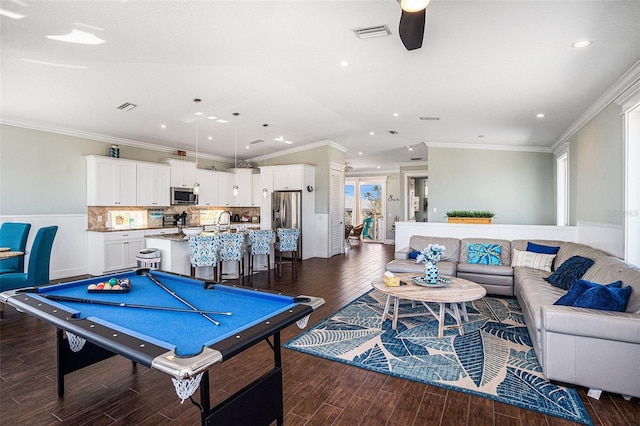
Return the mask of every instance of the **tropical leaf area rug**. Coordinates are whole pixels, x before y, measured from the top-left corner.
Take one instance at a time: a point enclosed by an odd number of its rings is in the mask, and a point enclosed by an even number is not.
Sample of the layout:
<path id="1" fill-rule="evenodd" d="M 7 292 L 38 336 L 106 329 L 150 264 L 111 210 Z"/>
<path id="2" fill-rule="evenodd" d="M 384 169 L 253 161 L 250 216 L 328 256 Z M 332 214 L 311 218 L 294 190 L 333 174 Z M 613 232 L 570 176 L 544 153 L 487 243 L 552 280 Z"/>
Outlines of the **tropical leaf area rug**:
<path id="1" fill-rule="evenodd" d="M 386 296 L 371 290 L 332 316 L 285 344 L 287 348 L 381 373 L 484 397 L 527 409 L 589 425 L 592 423 L 576 390 L 555 385 L 546 379 L 538 362 L 517 300 L 486 297 L 467 304 L 469 321 L 464 321 L 464 336 L 459 335 L 458 329 L 445 330 L 444 338 L 438 338 L 438 322 L 430 315 L 398 319 L 397 331 L 391 328 L 391 319 L 381 323 Z M 399 313 L 428 312 L 421 304 L 402 301 Z M 447 316 L 446 325 L 454 324 L 454 319 Z"/>

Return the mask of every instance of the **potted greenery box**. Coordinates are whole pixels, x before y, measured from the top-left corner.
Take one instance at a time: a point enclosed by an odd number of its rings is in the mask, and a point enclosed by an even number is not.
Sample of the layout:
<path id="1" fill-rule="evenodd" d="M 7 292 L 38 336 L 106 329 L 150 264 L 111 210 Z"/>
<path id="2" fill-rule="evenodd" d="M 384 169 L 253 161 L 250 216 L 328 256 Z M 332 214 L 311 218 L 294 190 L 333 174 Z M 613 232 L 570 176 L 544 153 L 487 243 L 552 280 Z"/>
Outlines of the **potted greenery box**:
<path id="1" fill-rule="evenodd" d="M 477 211 L 457 210 L 445 212 L 448 218 L 448 223 L 454 223 L 477 224 L 491 224 L 492 219 L 495 215 L 495 213 L 488 211 Z"/>

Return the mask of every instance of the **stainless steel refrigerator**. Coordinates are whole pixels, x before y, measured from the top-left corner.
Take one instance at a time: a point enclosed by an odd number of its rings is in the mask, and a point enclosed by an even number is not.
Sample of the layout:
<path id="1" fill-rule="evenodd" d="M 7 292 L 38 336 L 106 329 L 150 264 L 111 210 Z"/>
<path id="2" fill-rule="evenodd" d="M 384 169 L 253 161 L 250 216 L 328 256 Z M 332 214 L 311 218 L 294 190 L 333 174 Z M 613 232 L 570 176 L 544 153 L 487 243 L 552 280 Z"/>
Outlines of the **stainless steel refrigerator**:
<path id="1" fill-rule="evenodd" d="M 275 232 L 277 228 L 297 228 L 301 231 L 298 243 L 297 259 L 301 259 L 302 247 L 302 195 L 301 191 L 274 191 L 272 194 L 272 228 Z M 287 254 L 284 252 L 283 257 Z"/>

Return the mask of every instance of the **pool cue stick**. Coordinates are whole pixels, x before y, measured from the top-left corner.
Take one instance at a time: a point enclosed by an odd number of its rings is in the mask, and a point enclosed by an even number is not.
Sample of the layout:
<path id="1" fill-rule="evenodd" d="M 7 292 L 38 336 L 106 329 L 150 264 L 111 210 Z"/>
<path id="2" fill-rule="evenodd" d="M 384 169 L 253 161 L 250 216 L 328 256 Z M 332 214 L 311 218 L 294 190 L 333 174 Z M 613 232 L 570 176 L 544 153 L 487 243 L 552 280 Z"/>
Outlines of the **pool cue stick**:
<path id="1" fill-rule="evenodd" d="M 214 315 L 231 315 L 231 312 L 208 311 L 202 310 L 196 310 L 161 306 L 149 305 L 133 304 L 121 302 L 109 301 L 104 301 L 92 299 L 88 299 L 65 296 L 41 294 L 39 293 L 38 295 L 49 300 L 58 301 L 62 301 L 109 306 L 133 308 L 167 311 L 191 313 L 202 313 Z"/>
<path id="2" fill-rule="evenodd" d="M 170 294 L 175 298 L 180 301 L 193 310 L 197 311 L 198 309 L 180 296 L 174 292 L 165 285 L 160 281 L 149 273 L 149 269 L 140 269 L 135 272 L 139 275 L 144 275 L 152 281 Z M 208 314 L 201 313 L 202 316 L 209 321 L 218 326 L 220 325 L 220 323 L 207 315 Z"/>

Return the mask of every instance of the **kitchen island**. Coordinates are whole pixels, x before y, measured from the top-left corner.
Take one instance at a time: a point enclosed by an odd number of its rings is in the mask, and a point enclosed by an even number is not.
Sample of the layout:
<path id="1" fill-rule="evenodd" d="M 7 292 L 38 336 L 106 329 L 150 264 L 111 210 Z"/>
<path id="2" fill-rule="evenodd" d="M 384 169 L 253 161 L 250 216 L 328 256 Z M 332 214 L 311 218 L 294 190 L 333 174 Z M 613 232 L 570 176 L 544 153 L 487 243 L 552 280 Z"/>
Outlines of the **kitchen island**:
<path id="1" fill-rule="evenodd" d="M 169 272 L 185 275 L 191 275 L 191 270 L 190 259 L 191 251 L 186 236 L 180 232 L 175 234 L 153 235 L 146 236 L 146 247 L 159 249 L 162 257 L 160 269 Z M 206 279 L 213 279 L 213 267 L 200 267 L 196 269 L 196 277 Z M 223 266 L 223 275 L 230 277 L 237 277 L 238 272 L 235 263 L 225 263 Z M 249 241 L 248 232 L 245 232 L 245 240 L 244 249 L 248 252 Z M 256 263 L 256 269 L 266 269 L 266 256 L 260 256 L 265 257 L 264 264 Z M 245 271 L 247 271 L 248 259 L 249 253 L 245 257 Z M 206 230 L 202 235 L 207 235 Z"/>

